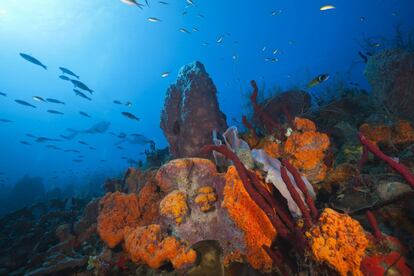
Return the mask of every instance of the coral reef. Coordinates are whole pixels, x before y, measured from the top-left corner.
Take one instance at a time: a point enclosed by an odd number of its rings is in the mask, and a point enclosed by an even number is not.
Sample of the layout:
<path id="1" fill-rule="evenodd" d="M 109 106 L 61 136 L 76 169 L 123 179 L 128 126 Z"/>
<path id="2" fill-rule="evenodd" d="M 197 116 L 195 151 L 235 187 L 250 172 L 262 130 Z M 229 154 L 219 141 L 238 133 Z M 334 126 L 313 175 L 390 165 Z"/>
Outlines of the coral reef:
<path id="1" fill-rule="evenodd" d="M 185 66 L 180 71 L 177 82 L 168 89 L 164 107 L 161 116 L 161 127 L 169 143 L 171 155 L 176 158 L 189 157 L 203 157 L 199 155 L 199 149 L 203 146 L 211 143 L 213 129 L 222 133 L 227 127 L 225 115 L 220 111 L 217 99 L 217 91 L 215 86 L 206 71 L 203 64 L 199 62 L 195 62 Z"/>
<path id="2" fill-rule="evenodd" d="M 188 211 L 188 206 L 186 202 L 186 194 L 183 192 L 177 190 L 170 193 L 164 197 L 160 203 L 160 215 L 168 217 L 174 219 L 177 224 L 178 224 L 182 223 Z"/>
<path id="3" fill-rule="evenodd" d="M 323 212 L 320 217 L 317 224 L 309 231 L 306 234 L 311 241 L 311 246 L 312 252 L 316 260 L 326 262 L 336 270 L 341 275 L 345 276 L 350 274 L 355 275 L 362 275 L 360 268 L 360 264 L 366 248 L 368 244 L 368 241 L 365 236 L 363 229 L 358 222 L 346 215 L 340 214 L 331 209 L 326 208 Z"/>

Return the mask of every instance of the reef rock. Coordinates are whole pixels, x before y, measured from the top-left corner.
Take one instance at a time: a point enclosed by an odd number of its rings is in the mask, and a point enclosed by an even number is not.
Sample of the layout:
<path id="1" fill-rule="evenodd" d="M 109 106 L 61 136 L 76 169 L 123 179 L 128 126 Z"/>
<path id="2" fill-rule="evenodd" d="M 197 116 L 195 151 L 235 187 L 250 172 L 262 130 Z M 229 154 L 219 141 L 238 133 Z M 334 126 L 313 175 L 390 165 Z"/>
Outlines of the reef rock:
<path id="1" fill-rule="evenodd" d="M 414 112 L 412 112 L 412 108 L 414 105 L 414 53 L 406 51 L 402 49 L 389 49 L 378 53 L 369 58 L 365 70 L 365 76 L 371 85 L 373 96 L 377 98 L 381 104 L 385 106 L 391 114 L 414 122 Z"/>
<path id="2" fill-rule="evenodd" d="M 169 143 L 171 155 L 176 158 L 189 157 L 204 157 L 199 155 L 200 148 L 205 145 L 211 144 L 213 130 L 223 133 L 227 129 L 226 118 L 224 114 L 220 111 L 217 99 L 217 91 L 213 82 L 207 73 L 203 64 L 197 61 L 191 64 L 184 66 L 180 71 L 177 81 L 168 89 L 163 110 L 161 116 L 161 121 L 160 125 Z"/>

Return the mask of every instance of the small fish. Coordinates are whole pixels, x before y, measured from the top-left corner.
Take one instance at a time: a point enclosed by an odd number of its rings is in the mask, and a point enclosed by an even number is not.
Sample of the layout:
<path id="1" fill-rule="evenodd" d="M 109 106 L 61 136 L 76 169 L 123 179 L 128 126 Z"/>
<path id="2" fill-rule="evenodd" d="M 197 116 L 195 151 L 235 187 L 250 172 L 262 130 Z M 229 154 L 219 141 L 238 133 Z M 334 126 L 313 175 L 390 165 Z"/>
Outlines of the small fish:
<path id="1" fill-rule="evenodd" d="M 274 63 L 279 61 L 279 59 L 277 58 L 265 58 L 265 61 Z"/>
<path id="2" fill-rule="evenodd" d="M 170 72 L 167 71 L 167 72 L 162 73 L 161 76 L 163 78 L 165 78 L 169 76 Z"/>
<path id="3" fill-rule="evenodd" d="M 274 49 L 276 50 L 273 50 L 272 54 L 273 52 L 273 56 L 274 55 L 278 54 L 280 52 L 279 49 Z"/>
<path id="4" fill-rule="evenodd" d="M 51 110 L 47 110 L 48 113 L 59 115 L 64 115 L 64 113 L 60 112 L 61 111 Z"/>
<path id="5" fill-rule="evenodd" d="M 204 46 L 208 46 L 210 44 L 208 42 L 204 42 L 200 45 Z"/>
<path id="6" fill-rule="evenodd" d="M 262 49 L 262 52 L 265 52 L 267 48 L 265 45 Z"/>
<path id="7" fill-rule="evenodd" d="M 19 141 L 21 144 L 31 146 L 29 145 L 33 145 L 29 143 L 30 142 L 24 141 Z"/>
<path id="8" fill-rule="evenodd" d="M 121 146 L 117 146 L 116 148 L 120 150 L 121 150 L 125 149 Z"/>
<path id="9" fill-rule="evenodd" d="M 88 148 L 91 150 L 96 150 L 96 148 L 91 146 Z"/>
<path id="10" fill-rule="evenodd" d="M 30 133 L 26 133 L 26 136 L 32 138 L 36 138 L 36 136 L 35 136 Z"/>
<path id="11" fill-rule="evenodd" d="M 307 88 L 311 88 L 324 82 L 328 80 L 329 78 L 329 74 L 323 74 L 319 75 L 312 80 L 311 80 L 307 86 L 309 87 Z"/>
<path id="12" fill-rule="evenodd" d="M 123 103 L 117 100 L 114 100 L 113 103 L 116 104 L 120 105 Z"/>
<path id="13" fill-rule="evenodd" d="M 281 14 L 282 12 L 282 10 L 274 10 L 276 11 L 272 11 L 271 14 L 273 16 L 277 16 Z"/>
<path id="14" fill-rule="evenodd" d="M 68 77 L 64 75 L 60 75 L 59 78 L 66 81 L 69 81 L 72 80 Z"/>
<path id="15" fill-rule="evenodd" d="M 139 121 L 139 118 L 134 115 L 134 114 L 127 112 L 122 112 L 121 114 L 126 117 L 130 119 Z"/>
<path id="16" fill-rule="evenodd" d="M 88 91 L 88 92 L 92 94 L 93 92 L 93 90 L 88 87 L 88 86 L 81 82 L 82 81 L 76 80 L 70 79 L 70 80 L 73 84 L 76 87 L 82 90 Z"/>
<path id="17" fill-rule="evenodd" d="M 79 140 L 78 143 L 84 145 L 89 145 L 87 143 L 81 140 Z"/>
<path id="18" fill-rule="evenodd" d="M 85 112 L 81 111 L 80 110 L 79 114 L 85 117 L 90 118 L 91 118 L 91 116 Z"/>
<path id="19" fill-rule="evenodd" d="M 182 13 L 183 17 L 184 16 L 188 14 L 188 13 L 189 12 L 185 11 L 183 12 Z"/>
<path id="20" fill-rule="evenodd" d="M 183 28 L 180 28 L 179 31 L 186 34 L 190 34 L 190 33 L 187 29 Z"/>
<path id="21" fill-rule="evenodd" d="M 186 0 L 186 2 L 190 5 L 195 6 L 195 3 L 191 0 Z"/>
<path id="22" fill-rule="evenodd" d="M 336 7 L 332 5 L 325 5 L 321 7 L 320 6 L 320 11 L 324 11 L 329 10 L 336 9 Z"/>
<path id="23" fill-rule="evenodd" d="M 7 119 L 0 118 L 0 122 L 6 123 L 10 123 L 14 121 L 12 121 Z"/>
<path id="24" fill-rule="evenodd" d="M 162 21 L 158 18 L 154 17 L 149 17 L 148 20 L 150 22 L 157 23 L 155 22 L 160 22 Z"/>
<path id="25" fill-rule="evenodd" d="M 28 106 L 34 108 L 35 108 L 37 107 L 25 101 L 21 100 L 15 100 L 15 102 L 19 104 L 24 106 Z"/>
<path id="26" fill-rule="evenodd" d="M 21 53 L 20 52 L 20 56 L 27 61 L 28 61 L 36 65 L 40 66 L 46 70 L 47 70 L 47 66 L 46 66 L 40 62 L 40 61 L 33 57 L 27 54 Z"/>
<path id="27" fill-rule="evenodd" d="M 0 92 L 0 95 L 6 97 L 8 95 L 6 93 Z"/>
<path id="28" fill-rule="evenodd" d="M 206 17 L 202 14 L 198 14 L 198 17 L 203 18 L 204 18 Z"/>
<path id="29" fill-rule="evenodd" d="M 46 101 L 52 103 L 60 104 L 65 105 L 65 103 L 59 100 L 52 98 L 46 98 Z"/>
<path id="30" fill-rule="evenodd" d="M 41 102 L 46 102 L 46 100 L 39 96 L 33 96 L 33 98 L 32 96 L 33 100 Z"/>
<path id="31" fill-rule="evenodd" d="M 361 22 L 365 22 L 366 20 L 366 18 L 362 16 L 359 18 Z"/>
<path id="32" fill-rule="evenodd" d="M 128 107 L 132 107 L 132 102 L 130 101 L 128 101 L 124 104 Z"/>
<path id="33" fill-rule="evenodd" d="M 77 96 L 79 96 L 88 100 L 91 101 L 92 99 L 84 94 L 84 93 L 76 89 L 73 89 L 73 90 Z"/>
<path id="34" fill-rule="evenodd" d="M 79 163 L 83 162 L 83 160 L 77 159 L 73 159 L 72 162 Z"/>
<path id="35" fill-rule="evenodd" d="M 195 27 L 192 28 L 193 32 L 199 32 L 199 29 Z"/>
<path id="36" fill-rule="evenodd" d="M 224 38 L 225 37 L 221 36 L 217 38 L 216 42 L 219 44 L 221 44 L 223 42 Z"/>
<path id="37" fill-rule="evenodd" d="M 68 69 L 63 67 L 59 67 L 59 68 L 62 72 L 62 74 L 66 74 L 74 77 L 78 79 L 79 79 L 79 76 L 75 74 L 75 73 Z"/>
<path id="38" fill-rule="evenodd" d="M 139 3 L 135 0 L 120 0 L 121 2 L 131 6 L 133 5 L 139 7 L 140 9 L 144 9 L 143 8 L 144 5 Z"/>
<path id="39" fill-rule="evenodd" d="M 160 1 L 157 3 L 164 5 L 168 5 L 169 3 L 164 1 Z"/>

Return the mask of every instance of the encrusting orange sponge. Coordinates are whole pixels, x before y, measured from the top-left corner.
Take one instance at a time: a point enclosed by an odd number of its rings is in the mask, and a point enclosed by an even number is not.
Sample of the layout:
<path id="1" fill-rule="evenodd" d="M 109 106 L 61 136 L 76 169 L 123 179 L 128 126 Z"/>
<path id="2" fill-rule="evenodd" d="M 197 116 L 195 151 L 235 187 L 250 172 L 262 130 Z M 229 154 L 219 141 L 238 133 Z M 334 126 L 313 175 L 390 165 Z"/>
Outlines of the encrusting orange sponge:
<path id="1" fill-rule="evenodd" d="M 184 219 L 188 211 L 188 206 L 186 200 L 186 194 L 178 190 L 175 190 L 164 197 L 160 203 L 160 214 L 167 217 L 174 219 L 177 224 L 180 224 Z"/>
<path id="2" fill-rule="evenodd" d="M 213 203 L 217 201 L 217 196 L 213 187 L 209 186 L 205 186 L 198 189 L 198 195 L 195 197 L 194 202 L 198 205 L 200 206 L 200 210 L 203 212 L 207 212 L 213 209 L 214 207 Z"/>
<path id="3" fill-rule="evenodd" d="M 311 249 L 314 257 L 317 261 L 324 262 L 336 270 L 339 274 L 344 276 L 351 275 L 362 275 L 360 268 L 361 261 L 364 256 L 365 250 L 368 244 L 368 240 L 366 237 L 363 229 L 358 222 L 347 215 L 338 213 L 331 209 L 326 208 L 321 215 L 317 223 L 310 231 L 306 232 L 306 236 L 310 239 Z"/>
<path id="4" fill-rule="evenodd" d="M 239 229 L 243 230 L 246 249 L 243 253 L 251 266 L 256 269 L 268 272 L 272 269 L 272 260 L 262 248 L 262 245 L 271 246 L 272 242 L 276 236 L 276 231 L 268 218 L 261 208 L 253 201 L 245 189 L 241 180 L 234 166 L 230 166 L 225 176 L 226 182 L 224 189 L 224 199 L 222 203 L 222 207 L 227 209 L 229 215 Z"/>
<path id="5" fill-rule="evenodd" d="M 138 227 L 132 230 L 127 228 L 125 233 L 129 233 L 125 237 L 125 249 L 132 261 L 139 263 L 141 262 L 146 264 L 150 267 L 155 269 L 160 267 L 165 261 L 170 261 L 175 269 L 179 269 L 194 263 L 196 260 L 197 255 L 195 251 L 183 243 L 179 241 L 174 237 L 170 236 L 164 236 L 161 230 L 161 225 L 152 224 L 152 225 L 142 227 Z"/>
<path id="6" fill-rule="evenodd" d="M 112 248 L 119 244 L 124 239 L 124 230 L 125 226 L 134 227 L 138 225 L 141 214 L 138 201 L 138 198 L 136 194 L 126 194 L 118 192 L 113 193 L 107 193 L 100 201 L 100 210 L 98 218 L 98 222 L 97 231 L 102 240 L 111 248 Z"/>

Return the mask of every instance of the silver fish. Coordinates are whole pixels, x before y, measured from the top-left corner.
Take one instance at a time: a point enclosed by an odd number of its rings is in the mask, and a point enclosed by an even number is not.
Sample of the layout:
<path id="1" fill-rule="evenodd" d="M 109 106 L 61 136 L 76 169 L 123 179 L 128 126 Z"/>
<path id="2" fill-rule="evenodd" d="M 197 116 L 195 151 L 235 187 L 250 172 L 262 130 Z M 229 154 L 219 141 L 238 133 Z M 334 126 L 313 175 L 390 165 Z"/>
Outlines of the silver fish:
<path id="1" fill-rule="evenodd" d="M 24 106 L 28 106 L 34 108 L 35 108 L 37 107 L 25 101 L 21 100 L 15 100 L 15 102 L 19 104 Z"/>
<path id="2" fill-rule="evenodd" d="M 46 66 L 43 64 L 37 59 L 27 54 L 21 53 L 20 52 L 20 56 L 27 61 L 28 61 L 36 65 L 40 66 L 46 70 L 47 70 L 47 66 Z"/>
<path id="3" fill-rule="evenodd" d="M 59 68 L 62 72 L 63 74 L 67 74 L 77 78 L 78 80 L 79 78 L 79 76 L 75 74 L 75 73 L 68 69 L 63 67 L 59 67 Z"/>

